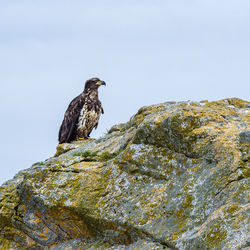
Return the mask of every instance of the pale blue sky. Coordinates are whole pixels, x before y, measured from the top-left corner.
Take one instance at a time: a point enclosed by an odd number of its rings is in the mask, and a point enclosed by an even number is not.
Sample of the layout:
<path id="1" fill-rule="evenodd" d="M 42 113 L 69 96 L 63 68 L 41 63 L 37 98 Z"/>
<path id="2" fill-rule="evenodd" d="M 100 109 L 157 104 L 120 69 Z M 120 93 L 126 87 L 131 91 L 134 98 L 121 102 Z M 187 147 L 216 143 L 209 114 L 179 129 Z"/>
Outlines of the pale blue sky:
<path id="1" fill-rule="evenodd" d="M 96 75 L 107 82 L 107 87 L 100 88 L 100 97 L 106 113 L 101 119 L 98 129 L 91 136 L 96 137 L 101 135 L 114 124 L 127 121 L 141 106 L 172 100 L 214 100 L 230 97 L 238 97 L 249 100 L 250 82 L 250 0 L 127 0 L 123 1 L 111 0 L 72 1 L 34 0 L 15 0 L 9 1 L 1 0 L 0 5 L 0 90 L 1 171 L 0 183 L 12 177 L 19 170 L 30 167 L 32 163 L 46 159 L 55 153 L 58 130 L 66 108 L 70 101 L 83 90 L 85 80 Z"/>

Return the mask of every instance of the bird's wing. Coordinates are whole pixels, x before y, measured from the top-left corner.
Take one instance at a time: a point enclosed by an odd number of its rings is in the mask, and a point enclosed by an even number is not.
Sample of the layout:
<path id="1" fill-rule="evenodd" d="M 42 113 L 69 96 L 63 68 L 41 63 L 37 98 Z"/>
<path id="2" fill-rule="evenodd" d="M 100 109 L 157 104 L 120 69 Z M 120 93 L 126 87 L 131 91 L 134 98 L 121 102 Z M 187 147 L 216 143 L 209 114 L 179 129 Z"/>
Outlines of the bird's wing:
<path id="1" fill-rule="evenodd" d="M 98 121 L 94 127 L 96 130 L 98 126 L 98 125 Z"/>
<path id="2" fill-rule="evenodd" d="M 78 120 L 81 110 L 84 104 L 84 98 L 83 94 L 80 94 L 80 95 L 73 99 L 69 105 L 65 113 L 64 118 L 59 131 L 59 135 L 58 137 L 59 143 L 69 142 L 75 139 L 76 137 L 76 132 Z"/>

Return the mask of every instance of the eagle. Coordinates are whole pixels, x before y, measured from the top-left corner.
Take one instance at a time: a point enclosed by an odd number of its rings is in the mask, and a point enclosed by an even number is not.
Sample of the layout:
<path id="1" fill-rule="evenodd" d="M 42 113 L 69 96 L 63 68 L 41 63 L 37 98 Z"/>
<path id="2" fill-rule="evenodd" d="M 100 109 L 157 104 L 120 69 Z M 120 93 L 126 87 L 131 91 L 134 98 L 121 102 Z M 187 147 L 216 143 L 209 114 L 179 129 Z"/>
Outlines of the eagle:
<path id="1" fill-rule="evenodd" d="M 79 95 L 71 101 L 65 113 L 63 121 L 60 127 L 58 139 L 59 140 L 59 144 L 63 143 L 67 143 L 71 142 L 75 140 L 86 139 L 88 138 L 93 128 L 97 129 L 99 119 L 101 114 L 105 114 L 101 103 L 98 97 L 98 88 L 102 85 L 106 86 L 106 83 L 98 78 L 92 78 L 87 80 L 85 84 L 84 91 Z"/>

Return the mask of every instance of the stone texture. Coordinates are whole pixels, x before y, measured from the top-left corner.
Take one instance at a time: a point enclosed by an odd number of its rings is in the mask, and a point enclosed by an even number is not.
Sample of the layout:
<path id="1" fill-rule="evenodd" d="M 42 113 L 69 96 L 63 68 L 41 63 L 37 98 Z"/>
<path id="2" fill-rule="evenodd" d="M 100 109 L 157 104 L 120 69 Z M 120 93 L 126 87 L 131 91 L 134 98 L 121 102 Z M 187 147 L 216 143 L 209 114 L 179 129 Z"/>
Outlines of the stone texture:
<path id="1" fill-rule="evenodd" d="M 59 145 L 55 156 L 45 161 L 34 164 L 31 168 L 21 171 L 11 180 L 0 186 L 0 246 L 4 249 L 152 249 L 244 249 L 250 246 L 248 235 L 248 206 L 247 192 L 249 181 L 249 146 L 250 124 L 249 113 L 250 103 L 236 98 L 212 102 L 169 102 L 142 108 L 126 123 L 113 126 L 106 135 L 96 140 L 92 139 Z"/>

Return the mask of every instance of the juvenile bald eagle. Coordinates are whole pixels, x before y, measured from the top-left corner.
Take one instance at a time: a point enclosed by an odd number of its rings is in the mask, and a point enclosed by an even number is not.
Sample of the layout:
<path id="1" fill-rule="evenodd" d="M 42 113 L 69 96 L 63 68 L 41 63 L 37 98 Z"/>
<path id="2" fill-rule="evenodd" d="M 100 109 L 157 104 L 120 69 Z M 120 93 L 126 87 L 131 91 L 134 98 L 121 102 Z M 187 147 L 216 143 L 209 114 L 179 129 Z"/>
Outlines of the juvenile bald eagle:
<path id="1" fill-rule="evenodd" d="M 59 143 L 71 142 L 72 141 L 83 138 L 86 139 L 88 138 L 93 128 L 97 128 L 99 119 L 101 114 L 104 114 L 104 109 L 103 111 L 102 105 L 98 97 L 98 88 L 102 85 L 106 86 L 105 82 L 97 78 L 92 78 L 86 81 L 84 91 L 78 96 L 72 100 L 67 109 L 65 113 L 64 118 L 59 131 L 59 138 L 58 136 Z"/>

